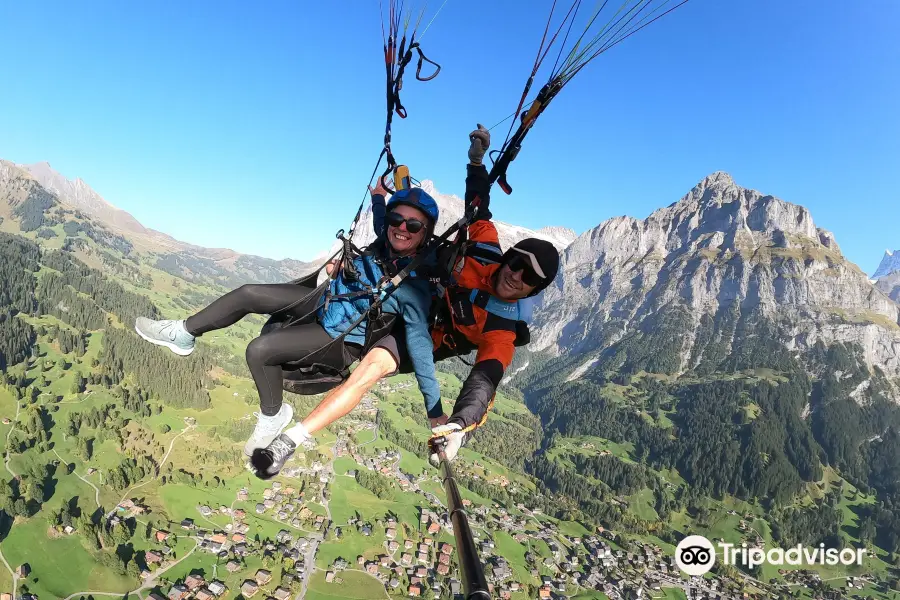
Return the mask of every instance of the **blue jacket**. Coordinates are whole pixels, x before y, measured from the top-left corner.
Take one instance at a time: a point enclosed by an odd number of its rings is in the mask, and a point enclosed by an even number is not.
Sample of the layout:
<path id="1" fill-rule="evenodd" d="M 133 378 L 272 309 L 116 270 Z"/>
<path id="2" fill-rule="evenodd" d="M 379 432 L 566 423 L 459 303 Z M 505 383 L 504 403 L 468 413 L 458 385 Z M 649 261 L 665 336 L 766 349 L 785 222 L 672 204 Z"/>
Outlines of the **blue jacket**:
<path id="1" fill-rule="evenodd" d="M 428 279 L 415 277 L 415 272 L 404 280 L 382 306 L 383 312 L 399 315 L 404 323 L 407 347 L 419 387 L 423 395 L 429 417 L 437 417 L 443 414 L 433 356 L 433 343 L 429 329 L 429 314 L 431 299 L 430 285 Z M 356 298 L 332 298 L 326 305 L 319 309 L 318 320 L 332 338 L 340 337 L 370 306 L 373 298 L 368 295 L 363 295 Z M 366 290 L 365 284 L 374 287 L 385 274 L 372 255 L 365 255 L 352 260 L 359 274 L 359 281 L 347 281 L 342 270 L 329 286 L 332 296 Z M 385 238 L 384 209 L 384 198 L 377 195 L 373 201 L 373 219 L 378 239 L 368 248 L 386 257 L 387 251 Z M 347 342 L 363 345 L 365 341 L 366 321 L 362 321 L 343 339 Z M 394 260 L 395 272 L 405 267 L 413 258 L 409 257 Z M 424 263 L 433 263 L 435 258 L 430 256 Z M 379 197 L 381 199 L 380 210 L 376 208 Z"/>

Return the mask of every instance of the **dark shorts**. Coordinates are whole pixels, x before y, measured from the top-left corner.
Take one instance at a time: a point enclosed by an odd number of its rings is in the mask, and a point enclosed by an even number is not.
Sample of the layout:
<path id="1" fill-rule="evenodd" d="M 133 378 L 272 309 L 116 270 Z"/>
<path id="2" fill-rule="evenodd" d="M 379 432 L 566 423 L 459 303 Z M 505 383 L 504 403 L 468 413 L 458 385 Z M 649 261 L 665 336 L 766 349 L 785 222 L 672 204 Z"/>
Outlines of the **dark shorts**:
<path id="1" fill-rule="evenodd" d="M 372 347 L 381 347 L 390 352 L 398 364 L 398 369 L 389 375 L 414 373 L 414 369 L 409 355 L 404 333 L 396 330 L 382 339 Z M 434 351 L 433 358 L 436 363 L 457 356 L 464 356 L 477 350 L 476 346 L 467 340 L 458 340 L 460 347 L 455 349 L 444 345 Z"/>
<path id="2" fill-rule="evenodd" d="M 381 339 L 372 346 L 372 349 L 377 348 L 382 348 L 391 354 L 394 359 L 396 364 L 402 366 L 406 363 L 410 363 L 405 343 L 401 336 L 397 336 L 390 334 Z M 390 377 L 402 372 L 412 372 L 411 367 L 409 371 L 403 371 L 399 367 L 385 377 Z"/>

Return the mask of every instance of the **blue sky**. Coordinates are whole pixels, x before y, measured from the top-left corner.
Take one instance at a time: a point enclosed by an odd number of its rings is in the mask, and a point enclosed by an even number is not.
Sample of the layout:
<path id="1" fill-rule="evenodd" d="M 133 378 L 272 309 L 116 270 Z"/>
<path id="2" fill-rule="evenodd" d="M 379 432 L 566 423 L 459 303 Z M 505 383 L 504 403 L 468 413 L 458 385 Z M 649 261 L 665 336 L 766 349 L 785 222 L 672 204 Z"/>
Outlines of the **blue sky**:
<path id="1" fill-rule="evenodd" d="M 384 123 L 384 77 L 378 3 L 374 0 L 344 0 L 325 3 L 268 1 L 263 8 L 229 1 L 129 3 L 96 1 L 85 3 L 39 1 L 6 5 L 0 18 L 0 52 L 5 57 L 4 84 L 0 90 L 0 157 L 20 163 L 46 161 L 69 178 L 81 177 L 106 198 L 150 226 L 189 242 L 279 258 L 310 258 L 329 245 L 336 230 L 349 224 L 381 147 Z M 900 115 L 900 44 L 895 43 L 900 4 L 892 0 L 838 1 L 788 0 L 694 0 L 597 59 L 574 79 L 537 123 L 508 174 L 516 192 L 509 198 L 496 190 L 492 207 L 498 219 L 530 227 L 564 225 L 580 233 L 615 215 L 643 216 L 678 199 L 710 172 L 724 169 L 742 185 L 809 207 L 818 225 L 834 231 L 845 255 L 871 274 L 886 247 L 900 247 Z M 479 121 L 491 126 L 514 110 L 539 42 L 550 0 L 535 0 L 526 11 L 518 0 L 449 0 L 423 39 L 425 52 L 444 66 L 438 79 L 422 84 L 409 77 L 402 95 L 410 117 L 395 120 L 393 150 L 418 179 L 432 179 L 441 192 L 463 194 L 468 131 Z M 496 146 L 506 132 L 506 125 L 494 129 Z M 430 0 L 429 16 L 442 1 Z"/>

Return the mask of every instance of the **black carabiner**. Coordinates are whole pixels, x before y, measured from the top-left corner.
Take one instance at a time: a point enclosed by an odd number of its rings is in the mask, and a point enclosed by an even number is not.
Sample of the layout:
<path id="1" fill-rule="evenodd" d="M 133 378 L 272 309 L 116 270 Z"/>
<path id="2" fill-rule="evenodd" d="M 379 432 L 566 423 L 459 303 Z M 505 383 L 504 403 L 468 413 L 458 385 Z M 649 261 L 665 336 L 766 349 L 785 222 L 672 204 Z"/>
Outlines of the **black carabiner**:
<path id="1" fill-rule="evenodd" d="M 390 196 L 396 193 L 396 190 L 391 187 L 386 181 L 385 178 L 392 172 L 393 168 L 390 167 L 381 175 L 380 180 L 381 186 L 387 191 Z"/>
<path id="2" fill-rule="evenodd" d="M 435 62 L 427 58 L 422 51 L 418 44 L 415 44 L 414 47 L 419 55 L 416 74 L 416 79 L 420 81 L 429 81 L 435 78 L 439 73 L 441 69 L 441 66 Z M 423 61 L 428 63 L 436 67 L 436 69 L 433 74 L 427 77 L 421 77 L 421 70 L 423 65 Z"/>

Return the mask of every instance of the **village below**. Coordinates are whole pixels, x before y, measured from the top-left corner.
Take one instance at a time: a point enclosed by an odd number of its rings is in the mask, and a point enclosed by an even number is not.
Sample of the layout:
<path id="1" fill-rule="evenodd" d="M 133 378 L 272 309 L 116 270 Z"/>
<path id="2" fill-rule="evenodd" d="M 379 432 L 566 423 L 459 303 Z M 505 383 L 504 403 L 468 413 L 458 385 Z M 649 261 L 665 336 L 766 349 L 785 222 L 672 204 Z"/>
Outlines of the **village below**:
<path id="1" fill-rule="evenodd" d="M 144 484 L 159 485 L 152 477 L 134 484 L 96 524 L 71 514 L 72 502 L 49 514 L 51 525 L 43 535 L 52 541 L 66 536 L 103 547 L 127 545 L 132 555 L 126 571 L 140 578 L 126 594 L 145 600 L 211 600 L 215 598 L 377 598 L 384 597 L 463 598 L 452 529 L 438 472 L 397 442 L 408 439 L 396 434 L 410 417 L 415 387 L 412 378 L 400 376 L 384 383 L 330 433 L 308 443 L 275 480 L 266 483 L 243 475 L 222 481 L 214 491 L 168 476 L 175 489 L 152 501 Z M 785 583 L 770 586 L 731 570 L 713 578 L 689 577 L 678 571 L 671 547 L 666 548 L 600 527 L 590 530 L 577 523 L 557 521 L 524 502 L 502 503 L 465 489 L 463 500 L 492 593 L 501 598 L 606 598 L 621 600 L 648 598 L 746 598 L 745 589 L 781 591 L 825 585 L 817 571 L 792 571 Z M 485 457 L 465 450 L 470 461 L 458 464 L 458 475 L 476 487 L 513 497 L 529 488 L 526 480 Z M 38 600 L 50 594 L 55 597 L 67 590 L 65 581 L 55 580 L 64 569 L 34 559 L 16 568 L 21 600 Z M 86 459 L 56 467 L 107 498 L 115 490 L 104 488 L 102 470 Z M 203 417 L 184 416 L 181 433 L 174 433 L 169 447 L 190 444 L 205 427 Z M 744 542 L 760 546 L 763 540 L 750 524 L 755 517 L 749 513 L 739 520 Z M 70 599 L 124 594 L 99 588 L 68 593 Z M 847 591 L 874 583 L 870 577 L 840 577 Z M 442 387 L 455 377 L 441 375 Z"/>

